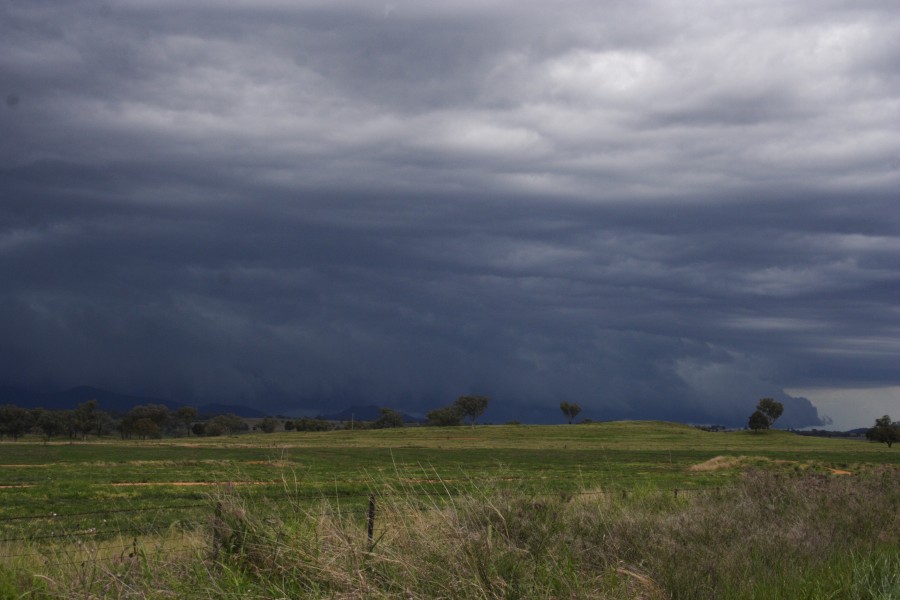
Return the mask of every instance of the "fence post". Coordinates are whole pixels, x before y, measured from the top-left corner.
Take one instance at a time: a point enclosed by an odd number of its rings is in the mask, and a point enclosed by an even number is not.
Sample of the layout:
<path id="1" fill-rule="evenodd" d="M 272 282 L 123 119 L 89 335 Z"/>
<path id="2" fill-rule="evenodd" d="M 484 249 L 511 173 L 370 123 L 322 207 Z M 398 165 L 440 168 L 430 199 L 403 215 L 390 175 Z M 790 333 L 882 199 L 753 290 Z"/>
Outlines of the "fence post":
<path id="1" fill-rule="evenodd" d="M 218 558 L 219 552 L 223 544 L 224 538 L 222 530 L 223 526 L 223 509 L 221 500 L 215 504 L 215 515 L 213 520 L 212 529 L 213 559 Z"/>
<path id="2" fill-rule="evenodd" d="M 375 493 L 369 495 L 368 523 L 367 528 L 368 542 L 371 550 L 373 544 L 374 534 L 375 508 Z"/>

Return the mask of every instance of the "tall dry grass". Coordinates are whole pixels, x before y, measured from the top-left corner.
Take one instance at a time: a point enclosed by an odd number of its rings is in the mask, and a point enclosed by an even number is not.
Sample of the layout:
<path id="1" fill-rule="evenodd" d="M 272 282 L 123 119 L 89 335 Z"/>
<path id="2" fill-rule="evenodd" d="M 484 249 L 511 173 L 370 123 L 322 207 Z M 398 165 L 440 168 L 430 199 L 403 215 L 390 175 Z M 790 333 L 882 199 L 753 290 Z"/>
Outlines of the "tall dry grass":
<path id="1" fill-rule="evenodd" d="M 763 471 L 748 472 L 739 485 L 724 491 L 675 495 L 670 491 L 643 489 L 624 497 L 595 489 L 568 495 L 536 496 L 490 488 L 461 497 L 422 494 L 411 488 L 389 490 L 378 498 L 374 541 L 367 540 L 364 507 L 325 500 L 314 506 L 301 503 L 268 503 L 231 491 L 213 499 L 218 512 L 196 536 L 196 553 L 167 557 L 164 543 L 148 549 L 131 562 L 78 579 L 79 570 L 60 567 L 28 580 L 28 565 L 8 566 L 0 573 L 1 597 L 50 598 L 536 598 L 666 599 L 835 598 L 883 600 L 900 597 L 900 470 L 887 468 L 864 478 L 776 474 Z"/>

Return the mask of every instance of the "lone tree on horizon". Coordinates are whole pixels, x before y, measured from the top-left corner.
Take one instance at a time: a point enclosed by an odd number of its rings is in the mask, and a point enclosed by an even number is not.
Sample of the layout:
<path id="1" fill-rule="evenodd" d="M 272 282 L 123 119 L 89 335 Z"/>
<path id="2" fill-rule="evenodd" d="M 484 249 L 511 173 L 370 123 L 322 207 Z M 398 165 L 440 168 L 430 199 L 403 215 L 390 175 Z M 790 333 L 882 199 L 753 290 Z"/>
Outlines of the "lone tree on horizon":
<path id="1" fill-rule="evenodd" d="M 383 406 L 380 410 L 380 417 L 373 423 L 372 427 L 375 429 L 399 428 L 404 426 L 404 420 L 401 413 L 392 409 Z"/>
<path id="2" fill-rule="evenodd" d="M 764 414 L 768 422 L 768 426 L 767 429 L 772 427 L 777 419 L 782 415 L 784 408 L 783 404 L 771 398 L 761 398 L 757 405 L 757 410 Z"/>
<path id="3" fill-rule="evenodd" d="M 575 403 L 563 402 L 559 405 L 561 410 L 568 420 L 568 424 L 572 424 L 574 420 L 581 411 L 581 406 Z"/>
<path id="4" fill-rule="evenodd" d="M 455 404 L 465 417 L 469 418 L 472 428 L 475 428 L 477 419 L 486 409 L 489 402 L 489 397 L 476 395 L 465 395 L 460 397 L 456 400 Z"/>
<path id="5" fill-rule="evenodd" d="M 750 415 L 748 426 L 751 431 L 756 432 L 770 428 L 769 427 L 769 421 L 765 414 L 758 410 Z"/>
<path id="6" fill-rule="evenodd" d="M 771 398 L 761 398 L 758 402 L 755 412 L 750 415 L 748 426 L 752 431 L 766 430 L 771 428 L 774 423 L 781 415 L 784 409 L 783 404 Z"/>
<path id="7" fill-rule="evenodd" d="M 431 410 L 426 413 L 428 424 L 438 426 L 459 426 L 464 415 L 457 404 L 452 405 Z"/>
<path id="8" fill-rule="evenodd" d="M 866 433 L 866 437 L 868 440 L 885 443 L 891 448 L 894 442 L 900 442 L 900 422 L 892 422 L 890 416 L 885 415 L 875 420 L 875 426 L 869 429 Z"/>

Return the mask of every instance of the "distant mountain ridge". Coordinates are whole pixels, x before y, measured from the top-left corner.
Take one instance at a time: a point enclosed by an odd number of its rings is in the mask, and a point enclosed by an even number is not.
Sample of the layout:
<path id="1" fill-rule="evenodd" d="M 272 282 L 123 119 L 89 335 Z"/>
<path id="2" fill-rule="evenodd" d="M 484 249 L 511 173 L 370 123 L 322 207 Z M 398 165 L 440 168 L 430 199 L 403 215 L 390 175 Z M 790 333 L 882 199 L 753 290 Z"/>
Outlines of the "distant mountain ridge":
<path id="1" fill-rule="evenodd" d="M 96 399 L 100 409 L 115 415 L 125 414 L 137 405 L 158 404 L 174 410 L 186 404 L 158 398 L 126 395 L 90 386 L 79 386 L 57 392 L 45 393 L 37 393 L 10 386 L 0 386 L 0 404 L 11 404 L 25 408 L 42 408 L 50 410 L 70 410 L 89 400 Z M 257 418 L 265 416 L 262 412 L 247 406 L 209 403 L 197 407 L 199 415 L 206 416 L 229 413 L 248 418 Z"/>
<path id="2" fill-rule="evenodd" d="M 373 405 L 366 405 L 364 406 L 353 406 L 340 412 L 323 415 L 319 415 L 318 418 L 331 421 L 376 421 L 380 416 L 380 407 Z M 415 417 L 401 411 L 398 411 L 403 418 L 404 422 L 411 423 L 420 423 L 425 422 L 425 419 Z"/>

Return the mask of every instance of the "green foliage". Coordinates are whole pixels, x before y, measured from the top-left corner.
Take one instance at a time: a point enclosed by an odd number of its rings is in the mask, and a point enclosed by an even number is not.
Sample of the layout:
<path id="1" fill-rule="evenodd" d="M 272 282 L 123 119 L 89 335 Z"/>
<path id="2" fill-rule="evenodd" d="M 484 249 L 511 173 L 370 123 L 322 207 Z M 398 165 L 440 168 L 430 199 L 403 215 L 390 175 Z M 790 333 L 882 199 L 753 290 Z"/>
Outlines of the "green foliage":
<path id="1" fill-rule="evenodd" d="M 186 433 L 190 436 L 193 422 L 198 418 L 198 411 L 195 407 L 189 406 L 181 406 L 174 413 L 173 418 L 184 427 Z"/>
<path id="2" fill-rule="evenodd" d="M 761 412 L 767 418 L 768 424 L 767 428 L 771 428 L 775 421 L 782 415 L 784 408 L 782 403 L 778 402 L 771 398 L 761 398 L 757 405 L 757 411 Z"/>
<path id="3" fill-rule="evenodd" d="M 375 429 L 382 429 L 403 427 L 404 423 L 402 415 L 398 412 L 389 408 L 381 408 L 379 418 L 373 423 L 372 427 Z"/>
<path id="4" fill-rule="evenodd" d="M 885 415 L 880 418 L 876 419 L 875 426 L 869 429 L 866 433 L 866 438 L 870 440 L 882 443 L 886 443 L 890 449 L 893 443 L 900 441 L 900 422 L 892 422 L 890 416 Z"/>
<path id="5" fill-rule="evenodd" d="M 0 565 L 0 600 L 15 600 L 24 597 L 19 590 L 21 583 L 13 572 L 3 565 Z"/>
<path id="6" fill-rule="evenodd" d="M 206 423 L 204 431 L 204 435 L 213 437 L 232 434 L 241 431 L 245 431 L 249 429 L 249 425 L 241 418 L 233 414 L 228 414 L 215 416 Z"/>
<path id="7" fill-rule="evenodd" d="M 756 411 L 750 415 L 748 426 L 754 432 L 771 428 L 774 423 L 781 415 L 784 409 L 782 403 L 778 402 L 771 398 L 763 398 L 758 401 Z"/>
<path id="8" fill-rule="evenodd" d="M 152 404 L 150 405 L 139 405 L 132 408 L 121 421 L 120 432 L 123 438 L 129 438 L 135 435 L 145 438 L 149 436 L 158 437 L 163 433 L 171 418 L 170 410 L 164 405 Z M 153 426 L 149 425 L 147 421 L 151 422 Z"/>
<path id="9" fill-rule="evenodd" d="M 75 429 L 84 441 L 89 433 L 97 431 L 101 428 L 101 423 L 105 422 L 107 416 L 99 410 L 97 399 L 92 399 L 78 405 L 72 413 L 72 417 Z"/>
<path id="10" fill-rule="evenodd" d="M 0 407 L 0 436 L 6 436 L 15 440 L 24 435 L 30 430 L 33 425 L 33 420 L 32 415 L 27 409 L 12 405 L 4 405 Z"/>
<path id="11" fill-rule="evenodd" d="M 455 405 L 465 417 L 469 418 L 472 428 L 474 428 L 478 417 L 483 414 L 487 407 L 490 399 L 486 396 L 474 395 L 465 395 L 460 397 L 456 400 Z"/>
<path id="12" fill-rule="evenodd" d="M 259 422 L 258 426 L 259 430 L 265 433 L 274 433 L 278 426 L 278 421 L 271 417 L 265 417 Z"/>
<path id="13" fill-rule="evenodd" d="M 141 439 L 146 439 L 149 437 L 158 438 L 162 436 L 162 431 L 159 425 L 151 419 L 147 417 L 138 418 L 130 424 L 130 430 L 133 435 L 137 435 Z"/>
<path id="14" fill-rule="evenodd" d="M 574 420 L 581 411 L 580 405 L 573 403 L 565 402 L 560 403 L 560 408 L 564 415 L 567 419 L 569 424 L 572 424 Z"/>
<path id="15" fill-rule="evenodd" d="M 765 414 L 758 410 L 750 415 L 748 426 L 751 430 L 755 432 L 768 429 L 770 425 L 769 420 Z"/>
<path id="16" fill-rule="evenodd" d="M 296 431 L 319 432 L 329 431 L 333 429 L 332 425 L 327 421 L 322 419 L 302 418 L 293 422 L 293 427 Z"/>
<path id="17" fill-rule="evenodd" d="M 53 437 L 60 435 L 65 431 L 65 425 L 62 414 L 58 411 L 50 411 L 42 409 L 35 409 L 32 413 L 33 422 L 38 431 L 40 431 L 45 441 L 49 441 Z"/>
<path id="18" fill-rule="evenodd" d="M 461 425 L 463 415 L 462 411 L 458 405 L 454 404 L 449 406 L 431 410 L 426 413 L 429 425 L 438 426 L 457 426 Z"/>

